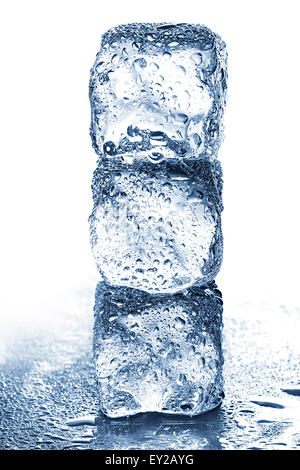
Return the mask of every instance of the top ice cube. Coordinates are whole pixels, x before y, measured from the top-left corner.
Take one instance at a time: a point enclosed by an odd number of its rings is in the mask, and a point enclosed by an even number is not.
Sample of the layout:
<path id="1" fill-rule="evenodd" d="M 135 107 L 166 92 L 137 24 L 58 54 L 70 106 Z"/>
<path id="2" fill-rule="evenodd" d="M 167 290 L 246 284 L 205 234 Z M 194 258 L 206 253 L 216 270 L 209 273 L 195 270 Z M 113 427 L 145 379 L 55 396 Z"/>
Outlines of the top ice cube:
<path id="1" fill-rule="evenodd" d="M 94 148 L 100 156 L 110 158 L 120 157 L 127 162 L 136 158 L 145 158 L 155 163 L 170 158 L 204 158 L 215 159 L 222 139 L 222 121 L 226 98 L 227 60 L 225 44 L 220 37 L 204 26 L 195 24 L 134 23 L 119 26 L 108 31 L 102 36 L 101 47 L 91 72 L 90 82 L 91 122 L 90 131 Z"/>

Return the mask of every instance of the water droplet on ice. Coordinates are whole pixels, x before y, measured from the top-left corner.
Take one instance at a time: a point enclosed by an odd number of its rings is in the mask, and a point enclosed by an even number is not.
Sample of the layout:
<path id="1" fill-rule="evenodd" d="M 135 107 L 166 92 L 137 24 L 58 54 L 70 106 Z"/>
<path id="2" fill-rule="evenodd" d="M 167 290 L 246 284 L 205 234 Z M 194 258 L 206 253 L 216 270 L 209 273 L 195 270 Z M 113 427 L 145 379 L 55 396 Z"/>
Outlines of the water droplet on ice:
<path id="1" fill-rule="evenodd" d="M 202 62 L 202 54 L 198 53 L 194 53 L 190 56 L 191 60 L 195 63 L 193 64 L 200 65 Z"/>

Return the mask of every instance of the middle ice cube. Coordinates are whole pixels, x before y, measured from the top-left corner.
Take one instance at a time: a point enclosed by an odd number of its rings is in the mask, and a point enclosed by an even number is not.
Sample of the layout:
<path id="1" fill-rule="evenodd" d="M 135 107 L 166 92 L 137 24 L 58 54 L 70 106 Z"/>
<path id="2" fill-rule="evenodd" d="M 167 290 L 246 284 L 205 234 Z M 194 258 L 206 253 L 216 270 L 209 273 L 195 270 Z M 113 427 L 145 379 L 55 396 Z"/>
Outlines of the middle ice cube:
<path id="1" fill-rule="evenodd" d="M 145 291 L 149 293 L 175 293 L 196 283 L 203 284 L 214 279 L 220 267 L 222 259 L 222 234 L 221 230 L 222 192 L 222 176 L 220 162 L 204 159 L 164 160 L 158 164 L 147 161 L 137 161 L 128 163 L 113 159 L 99 159 L 98 166 L 94 174 L 93 187 L 94 208 L 90 218 L 91 243 L 94 256 L 99 270 L 108 284 L 112 286 L 125 286 Z"/>

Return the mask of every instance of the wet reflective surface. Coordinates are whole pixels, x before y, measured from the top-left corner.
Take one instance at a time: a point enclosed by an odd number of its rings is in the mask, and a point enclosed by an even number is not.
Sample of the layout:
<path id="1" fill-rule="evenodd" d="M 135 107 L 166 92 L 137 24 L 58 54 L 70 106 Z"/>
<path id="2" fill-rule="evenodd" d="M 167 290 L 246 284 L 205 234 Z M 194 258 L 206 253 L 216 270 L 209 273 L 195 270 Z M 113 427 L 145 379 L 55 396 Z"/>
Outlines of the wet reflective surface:
<path id="1" fill-rule="evenodd" d="M 121 419 L 110 419 L 103 416 L 99 411 L 95 374 L 92 361 L 93 295 L 92 291 L 78 295 L 69 311 L 45 325 L 37 322 L 34 327 L 14 329 L 1 340 L 0 361 L 0 449 L 295 449 L 300 447 L 300 388 L 299 361 L 300 357 L 298 331 L 300 312 L 298 308 L 293 308 L 271 302 L 248 303 L 225 299 L 223 344 L 224 354 L 225 399 L 221 407 L 211 412 L 194 418 L 169 416 L 157 414 L 143 414 Z"/>

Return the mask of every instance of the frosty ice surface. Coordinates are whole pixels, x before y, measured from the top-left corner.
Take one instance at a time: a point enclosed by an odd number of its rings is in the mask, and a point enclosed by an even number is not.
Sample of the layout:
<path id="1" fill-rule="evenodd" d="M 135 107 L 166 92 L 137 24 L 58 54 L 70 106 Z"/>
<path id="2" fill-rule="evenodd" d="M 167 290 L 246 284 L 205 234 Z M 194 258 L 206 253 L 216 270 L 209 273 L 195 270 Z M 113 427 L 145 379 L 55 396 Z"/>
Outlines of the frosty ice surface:
<path id="1" fill-rule="evenodd" d="M 101 392 L 101 407 L 103 412 L 112 418 L 142 412 L 153 411 L 194 415 L 210 410 L 219 404 L 223 395 L 221 335 L 222 321 L 222 298 L 214 282 L 201 287 L 195 286 L 182 293 L 171 295 L 155 296 L 129 288 L 113 288 L 99 282 L 95 297 L 94 353 L 98 380 Z"/>
<path id="2" fill-rule="evenodd" d="M 213 281 L 221 265 L 223 244 L 221 227 L 222 197 L 222 172 L 217 153 L 222 140 L 227 75 L 225 43 L 205 26 L 188 24 L 134 23 L 113 28 L 103 35 L 100 49 L 90 75 L 91 126 L 90 130 L 93 146 L 99 157 L 92 184 L 94 207 L 89 220 L 91 244 L 98 269 L 105 281 L 97 286 L 95 299 L 94 351 L 102 410 L 109 417 L 119 417 L 146 411 L 192 415 L 200 414 L 217 406 L 223 397 L 221 336 L 222 322 L 222 298 Z"/>
<path id="3" fill-rule="evenodd" d="M 187 24 L 123 24 L 103 34 L 100 50 L 91 71 L 90 86 L 90 97 L 92 113 L 90 130 L 94 148 L 99 155 L 109 158 L 119 156 L 130 159 L 135 158 L 147 158 L 156 162 L 165 158 L 200 157 L 215 159 L 222 137 L 222 121 L 226 95 L 226 81 L 227 77 L 225 44 L 219 37 L 204 26 Z"/>
<path id="4" fill-rule="evenodd" d="M 196 282 L 205 283 L 213 279 L 219 270 L 222 259 L 221 204 L 221 191 L 222 181 L 220 163 L 200 159 L 188 162 L 166 161 L 157 166 L 150 162 L 138 162 L 131 164 L 99 161 L 93 180 L 94 209 L 90 219 L 92 249 L 98 268 L 109 285 L 126 286 L 152 293 L 172 293 L 183 289 Z"/>
<path id="5" fill-rule="evenodd" d="M 197 282 L 206 284 L 216 276 L 222 260 L 221 209 L 222 176 L 220 164 L 215 160 L 222 136 L 222 123 L 226 91 L 226 55 L 224 42 L 206 27 L 198 25 L 176 24 L 149 24 L 120 25 L 103 35 L 100 50 L 91 72 L 90 85 L 90 96 L 92 115 L 90 130 L 94 148 L 100 156 L 93 181 L 94 208 L 90 219 L 91 243 L 98 269 L 110 285 L 136 288 L 153 293 L 169 293 L 179 291 Z"/>

